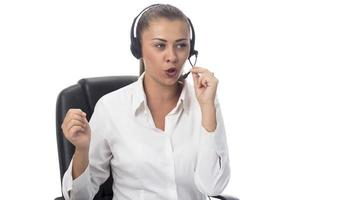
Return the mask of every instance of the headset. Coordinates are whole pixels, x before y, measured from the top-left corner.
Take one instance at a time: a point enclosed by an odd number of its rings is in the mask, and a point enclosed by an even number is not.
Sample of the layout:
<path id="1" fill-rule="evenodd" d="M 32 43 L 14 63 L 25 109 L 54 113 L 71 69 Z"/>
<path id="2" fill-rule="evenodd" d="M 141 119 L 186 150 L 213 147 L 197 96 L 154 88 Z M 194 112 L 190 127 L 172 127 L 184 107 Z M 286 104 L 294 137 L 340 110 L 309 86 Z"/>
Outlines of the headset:
<path id="1" fill-rule="evenodd" d="M 132 53 L 132 54 L 135 58 L 139 59 L 142 57 L 140 39 L 139 41 L 139 37 L 137 34 L 135 30 L 136 23 L 138 18 L 140 18 L 141 15 L 153 7 L 160 5 L 162 4 L 154 4 L 144 8 L 134 19 L 131 28 L 130 36 L 131 42 L 130 49 Z M 195 41 L 195 33 L 194 28 L 192 24 L 190 19 L 187 16 L 187 20 L 191 29 L 192 38 L 190 40 L 190 50 L 188 59 L 192 67 L 195 63 L 193 65 L 190 60 L 191 56 L 195 55 L 195 62 L 196 62 L 198 54 L 198 51 L 194 49 Z M 184 78 L 186 78 L 189 73 L 189 72 L 184 75 Z"/>

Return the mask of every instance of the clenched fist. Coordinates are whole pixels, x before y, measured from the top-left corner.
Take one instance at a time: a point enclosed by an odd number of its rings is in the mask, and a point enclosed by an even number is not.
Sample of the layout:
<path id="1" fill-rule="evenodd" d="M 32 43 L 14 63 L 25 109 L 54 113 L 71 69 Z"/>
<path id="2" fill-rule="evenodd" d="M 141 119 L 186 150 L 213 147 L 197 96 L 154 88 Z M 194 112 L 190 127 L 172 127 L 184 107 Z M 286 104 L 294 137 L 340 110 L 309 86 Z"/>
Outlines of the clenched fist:
<path id="1" fill-rule="evenodd" d="M 67 113 L 61 126 L 62 129 L 64 134 L 65 138 L 69 141 L 75 146 L 76 150 L 79 150 L 88 151 L 90 142 L 91 134 L 90 126 L 89 125 L 86 117 L 86 113 L 85 113 L 80 109 L 69 109 Z"/>

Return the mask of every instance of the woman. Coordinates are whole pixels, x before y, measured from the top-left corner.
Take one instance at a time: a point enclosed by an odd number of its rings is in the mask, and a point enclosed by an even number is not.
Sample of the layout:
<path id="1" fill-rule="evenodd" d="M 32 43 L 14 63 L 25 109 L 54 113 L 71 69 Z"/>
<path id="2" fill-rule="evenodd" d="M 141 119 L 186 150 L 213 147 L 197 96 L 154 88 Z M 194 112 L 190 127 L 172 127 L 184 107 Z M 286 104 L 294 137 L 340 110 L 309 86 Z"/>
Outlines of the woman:
<path id="1" fill-rule="evenodd" d="M 110 167 L 114 181 L 113 185 L 114 199 L 122 200 L 129 199 L 139 200 L 144 199 L 154 200 L 158 199 L 199 200 L 205 199 L 207 195 L 216 195 L 222 192 L 229 180 L 230 174 L 228 151 L 223 121 L 216 93 L 218 82 L 213 73 L 204 68 L 195 66 L 191 69 L 193 81 L 193 87 L 182 76 L 184 63 L 193 53 L 194 38 L 190 39 L 190 20 L 178 9 L 170 5 L 156 4 L 146 9 L 139 19 L 136 30 L 136 38 L 133 34 L 133 26 L 131 31 L 132 53 L 141 61 L 141 74 L 137 82 L 103 96 L 97 103 L 89 124 L 84 112 L 78 109 L 70 109 L 66 115 L 62 127 L 65 136 L 75 147 L 75 152 L 69 168 L 64 175 L 62 188 L 65 199 L 92 199 L 99 187 L 110 175 Z"/>

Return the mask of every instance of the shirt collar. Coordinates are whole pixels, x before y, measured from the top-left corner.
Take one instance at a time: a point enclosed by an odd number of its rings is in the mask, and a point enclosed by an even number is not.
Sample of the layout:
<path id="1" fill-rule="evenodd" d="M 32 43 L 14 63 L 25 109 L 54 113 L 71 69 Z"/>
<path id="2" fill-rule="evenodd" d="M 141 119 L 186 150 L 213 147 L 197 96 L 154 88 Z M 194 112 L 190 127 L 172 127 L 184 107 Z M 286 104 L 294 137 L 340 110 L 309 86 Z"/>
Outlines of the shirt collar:
<path id="1" fill-rule="evenodd" d="M 143 83 L 145 72 L 143 72 L 139 77 L 136 83 L 135 84 L 135 89 L 132 97 L 132 106 L 133 114 L 136 116 L 137 112 L 144 111 L 149 111 L 147 106 L 146 97 L 144 90 Z M 176 106 L 171 112 L 171 113 L 175 113 L 179 111 L 181 107 L 185 110 L 188 110 L 189 102 L 188 83 L 184 78 L 183 82 L 183 86 L 178 102 Z"/>

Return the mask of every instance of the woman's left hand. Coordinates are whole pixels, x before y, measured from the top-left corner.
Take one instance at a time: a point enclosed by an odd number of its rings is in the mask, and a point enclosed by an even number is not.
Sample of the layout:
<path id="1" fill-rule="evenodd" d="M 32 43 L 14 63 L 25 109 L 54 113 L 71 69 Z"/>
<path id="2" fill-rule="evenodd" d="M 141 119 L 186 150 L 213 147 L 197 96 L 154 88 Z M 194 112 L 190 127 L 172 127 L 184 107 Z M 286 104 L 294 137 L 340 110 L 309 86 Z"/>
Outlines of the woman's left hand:
<path id="1" fill-rule="evenodd" d="M 195 66 L 191 69 L 194 85 L 194 87 L 197 99 L 201 107 L 204 106 L 214 106 L 214 104 L 217 88 L 218 83 L 218 79 L 214 76 L 214 73 L 210 72 L 208 69 L 200 67 Z"/>

